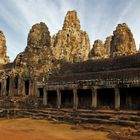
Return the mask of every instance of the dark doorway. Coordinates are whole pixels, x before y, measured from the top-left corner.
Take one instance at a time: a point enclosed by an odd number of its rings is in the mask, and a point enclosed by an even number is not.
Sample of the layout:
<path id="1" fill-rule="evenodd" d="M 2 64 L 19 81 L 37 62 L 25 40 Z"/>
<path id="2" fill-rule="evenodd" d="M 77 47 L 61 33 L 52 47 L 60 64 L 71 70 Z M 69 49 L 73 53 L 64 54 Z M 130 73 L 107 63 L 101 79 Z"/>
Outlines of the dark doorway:
<path id="1" fill-rule="evenodd" d="M 120 88 L 120 107 L 121 109 L 134 110 L 140 110 L 140 87 L 130 87 L 128 88 Z"/>
<path id="2" fill-rule="evenodd" d="M 43 88 L 38 88 L 39 96 L 39 98 L 43 98 Z"/>
<path id="3" fill-rule="evenodd" d="M 29 80 L 25 80 L 25 95 L 29 95 Z"/>
<path id="4" fill-rule="evenodd" d="M 61 102 L 62 108 L 72 108 L 73 106 L 73 91 L 71 90 L 63 90 L 59 91 L 61 92 Z"/>
<path id="5" fill-rule="evenodd" d="M 6 96 L 10 95 L 9 94 L 10 84 L 10 77 L 8 75 L 8 78 L 6 80 Z"/>
<path id="6" fill-rule="evenodd" d="M 17 96 L 18 94 L 18 76 L 16 76 L 14 80 L 14 95 Z"/>
<path id="7" fill-rule="evenodd" d="M 57 106 L 57 91 L 53 90 L 49 91 L 48 92 L 47 100 L 49 102 L 47 103 L 49 108 L 56 108 Z"/>
<path id="8" fill-rule="evenodd" d="M 113 88 L 104 88 L 102 89 L 97 89 L 97 106 L 98 108 L 107 109 L 113 109 L 115 104 L 115 92 Z"/>
<path id="9" fill-rule="evenodd" d="M 92 107 L 92 93 L 91 89 L 79 89 L 78 91 L 77 89 L 78 101 L 78 108 L 85 109 L 91 109 Z"/>

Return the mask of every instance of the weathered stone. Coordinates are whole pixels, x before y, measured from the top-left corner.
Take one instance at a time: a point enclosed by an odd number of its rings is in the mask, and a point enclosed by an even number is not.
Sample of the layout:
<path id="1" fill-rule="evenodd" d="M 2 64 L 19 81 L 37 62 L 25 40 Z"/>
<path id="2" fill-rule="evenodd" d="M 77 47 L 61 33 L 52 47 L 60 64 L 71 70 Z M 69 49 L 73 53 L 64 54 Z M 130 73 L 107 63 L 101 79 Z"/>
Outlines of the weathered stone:
<path id="1" fill-rule="evenodd" d="M 88 57 L 90 46 L 87 33 L 80 30 L 80 23 L 75 11 L 69 11 L 66 16 L 63 27 L 58 33 L 51 38 L 47 26 L 43 23 L 35 24 L 29 32 L 27 46 L 24 52 L 20 53 L 17 57 L 14 62 L 6 65 L 0 65 L 0 107 L 10 109 L 14 108 L 14 116 L 16 109 L 25 109 L 26 111 L 21 115 L 22 117 L 35 115 L 35 117 L 49 118 L 56 119 L 65 120 L 77 123 L 110 123 L 135 126 L 136 124 L 140 125 L 138 121 L 140 120 L 137 111 L 131 113 L 127 111 L 126 116 L 124 116 L 125 112 L 120 111 L 118 109 L 139 110 L 140 106 L 139 107 L 140 96 L 136 93 L 139 89 L 140 57 L 140 52 L 134 55 L 108 59 L 104 60 L 103 59 L 110 57 L 110 49 L 117 48 L 112 54 L 117 56 L 122 50 L 126 56 L 134 51 L 134 44 L 130 45 L 134 41 L 131 33 L 129 29 L 125 27 L 125 24 L 119 25 L 114 33 L 113 38 L 108 36 L 104 44 L 101 40 L 96 40 L 90 53 L 91 58 L 101 59 L 102 60 L 92 60 L 84 61 L 88 59 Z M 91 109 L 96 109 L 97 106 L 100 109 L 106 109 L 102 112 L 96 111 L 92 112 Z M 73 108 L 75 111 L 69 110 L 65 112 L 62 108 Z M 118 116 L 116 111 L 112 112 L 114 108 L 119 111 Z M 80 108 L 84 111 L 77 112 L 77 108 Z M 122 92 L 124 92 L 124 97 L 120 96 Z M 111 113 L 105 110 L 112 109 Z M 8 109 L 7 114 L 10 115 L 9 110 Z M 129 91 L 130 95 L 126 96 Z M 134 95 L 132 94 L 132 90 L 134 91 Z M 83 60 L 84 62 L 78 62 Z M 110 93 L 107 96 L 106 93 Z M 123 102 L 121 98 L 124 98 Z M 121 106 L 120 101 L 122 101 Z M 71 63 L 64 63 L 69 62 Z"/>
<path id="2" fill-rule="evenodd" d="M 90 58 L 95 59 L 106 58 L 105 50 L 103 42 L 100 40 L 95 40 L 94 45 L 93 43 L 93 48 L 91 50 L 90 54 Z"/>
<path id="3" fill-rule="evenodd" d="M 80 31 L 80 27 L 81 28 L 79 19 L 78 19 L 76 11 L 68 11 L 65 18 L 63 28 L 63 30 L 69 30 L 69 28 L 73 29 L 71 28 L 78 30 L 76 31 Z"/>
<path id="4" fill-rule="evenodd" d="M 51 69 L 52 65 L 53 55 L 50 46 L 51 36 L 50 38 L 50 33 L 48 30 L 48 26 L 47 28 L 46 24 L 41 22 L 42 23 L 35 24 L 30 31 L 28 37 L 28 41 L 27 46 L 24 52 L 20 53 L 15 60 L 15 65 L 18 66 L 24 70 L 22 71 L 26 74 L 24 75 L 31 75 L 34 73 L 38 74 L 47 72 Z"/>
<path id="5" fill-rule="evenodd" d="M 108 36 L 106 39 L 104 44 L 106 56 L 108 59 L 110 56 L 110 47 L 112 39 L 112 36 Z"/>
<path id="6" fill-rule="evenodd" d="M 110 51 L 111 55 L 111 57 L 124 55 L 128 55 L 135 54 L 136 52 L 136 47 L 134 39 L 131 31 L 128 26 L 124 23 L 122 24 L 118 24 L 118 26 L 117 26 L 115 31 L 113 32 L 113 36 L 112 38 Z"/>
<path id="7" fill-rule="evenodd" d="M 28 40 L 27 45 L 31 47 L 39 48 L 46 47 L 50 47 L 50 39 L 51 39 L 49 30 L 48 29 L 48 28 L 45 23 L 41 22 L 40 23 L 33 25 L 31 30 L 30 31 L 28 36 Z"/>
<path id="8" fill-rule="evenodd" d="M 10 62 L 9 58 L 6 53 L 7 48 L 6 44 L 6 40 L 4 35 L 2 31 L 0 31 L 0 64 L 6 64 Z"/>
<path id="9" fill-rule="evenodd" d="M 80 29 L 80 22 L 77 16 L 77 15 L 76 11 L 69 11 L 66 16 L 64 22 L 63 28 L 55 35 L 57 36 L 53 36 L 51 43 L 52 48 L 53 52 L 54 55 L 57 60 L 62 60 L 68 62 L 76 62 L 83 61 L 88 59 L 88 55 L 90 50 L 90 44 L 88 36 L 86 32 L 81 30 Z"/>

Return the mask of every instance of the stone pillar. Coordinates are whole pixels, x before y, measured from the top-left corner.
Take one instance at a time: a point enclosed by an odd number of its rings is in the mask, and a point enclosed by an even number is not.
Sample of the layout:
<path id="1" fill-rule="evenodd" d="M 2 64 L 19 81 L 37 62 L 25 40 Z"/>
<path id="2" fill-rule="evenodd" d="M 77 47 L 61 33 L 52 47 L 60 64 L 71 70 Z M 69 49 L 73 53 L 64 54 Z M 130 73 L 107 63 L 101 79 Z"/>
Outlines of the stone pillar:
<path id="1" fill-rule="evenodd" d="M 25 95 L 25 82 L 23 78 L 19 76 L 18 81 L 18 95 L 26 96 Z"/>
<path id="2" fill-rule="evenodd" d="M 115 87 L 114 91 L 115 89 L 115 109 L 120 109 L 120 92 L 118 87 Z"/>
<path id="3" fill-rule="evenodd" d="M 14 76 L 10 77 L 9 82 L 9 94 L 10 96 L 14 96 L 14 83 L 15 85 L 14 81 L 14 77 L 12 77 Z"/>
<path id="4" fill-rule="evenodd" d="M 91 89 L 92 91 L 92 107 L 94 110 L 97 106 L 97 89 L 93 88 Z"/>
<path id="5" fill-rule="evenodd" d="M 39 99 L 40 95 L 40 92 L 38 87 L 37 90 L 37 95 L 36 95 Z"/>
<path id="6" fill-rule="evenodd" d="M 37 94 L 37 88 L 36 81 L 35 80 L 31 80 L 29 84 L 29 95 L 34 96 Z"/>
<path id="7" fill-rule="evenodd" d="M 31 80 L 29 80 L 29 96 L 32 96 L 33 94 L 33 81 Z"/>
<path id="8" fill-rule="evenodd" d="M 73 89 L 73 109 L 76 110 L 77 110 L 78 104 L 78 100 L 77 89 Z"/>
<path id="9" fill-rule="evenodd" d="M 47 93 L 46 88 L 43 88 L 43 105 L 46 106 L 47 106 Z"/>
<path id="10" fill-rule="evenodd" d="M 61 107 L 61 93 L 59 89 L 57 89 L 57 106 L 59 110 Z"/>
<path id="11" fill-rule="evenodd" d="M 35 77 L 34 84 L 34 94 L 36 97 L 38 93 L 37 92 L 37 82 Z"/>
<path id="12" fill-rule="evenodd" d="M 2 96 L 6 96 L 6 79 L 2 81 L 1 84 L 1 90 Z"/>

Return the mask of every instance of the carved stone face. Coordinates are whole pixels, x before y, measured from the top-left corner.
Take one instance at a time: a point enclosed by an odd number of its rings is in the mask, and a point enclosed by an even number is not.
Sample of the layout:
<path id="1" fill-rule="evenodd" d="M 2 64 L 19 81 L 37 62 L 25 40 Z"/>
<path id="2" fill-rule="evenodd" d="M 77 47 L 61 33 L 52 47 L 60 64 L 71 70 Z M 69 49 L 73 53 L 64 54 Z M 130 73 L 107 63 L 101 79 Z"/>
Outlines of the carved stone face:
<path id="1" fill-rule="evenodd" d="M 90 57 L 104 58 L 105 52 L 105 50 L 103 42 L 100 40 L 95 40 L 93 47 L 91 51 L 91 56 Z"/>
<path id="2" fill-rule="evenodd" d="M 88 59 L 88 55 L 90 50 L 90 44 L 89 39 L 87 33 L 81 30 L 80 29 L 80 22 L 77 15 L 76 11 L 68 11 L 65 17 L 65 18 L 62 30 L 59 31 L 53 39 L 52 37 L 52 43 L 51 45 L 53 49 L 53 53 L 56 59 L 58 60 L 62 60 L 68 62 L 76 62 L 83 61 Z"/>
<path id="3" fill-rule="evenodd" d="M 48 28 L 45 23 L 38 23 L 40 24 L 35 24 L 30 31 L 28 37 L 28 46 L 31 47 L 41 48 L 45 46 L 49 47 L 50 45 L 50 34 L 48 30 Z"/>
<path id="4" fill-rule="evenodd" d="M 65 18 L 64 23 L 63 29 L 67 30 L 65 29 L 70 28 L 75 28 L 76 30 L 80 30 L 80 22 L 77 16 L 77 15 L 76 11 L 68 11 Z"/>
<path id="5" fill-rule="evenodd" d="M 113 35 L 111 43 L 111 56 L 129 55 L 132 54 L 136 53 L 136 47 L 135 42 L 133 38 L 133 36 L 131 32 L 131 31 L 126 24 L 119 24 L 116 28 L 116 29 L 113 33 Z"/>

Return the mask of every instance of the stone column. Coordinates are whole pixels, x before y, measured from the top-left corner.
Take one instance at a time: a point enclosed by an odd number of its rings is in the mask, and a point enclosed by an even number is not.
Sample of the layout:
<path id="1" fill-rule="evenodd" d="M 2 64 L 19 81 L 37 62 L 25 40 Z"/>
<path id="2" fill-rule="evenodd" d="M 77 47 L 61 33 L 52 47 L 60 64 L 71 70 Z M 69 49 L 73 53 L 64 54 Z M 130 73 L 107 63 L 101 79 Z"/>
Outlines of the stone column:
<path id="1" fill-rule="evenodd" d="M 77 89 L 74 88 L 73 91 L 73 109 L 76 110 L 77 110 L 78 104 L 78 100 Z"/>
<path id="2" fill-rule="evenodd" d="M 92 91 L 92 107 L 94 110 L 97 106 L 97 89 L 93 88 L 91 89 Z"/>
<path id="3" fill-rule="evenodd" d="M 34 84 L 34 94 L 36 97 L 38 93 L 37 92 L 37 82 L 35 77 Z"/>
<path id="4" fill-rule="evenodd" d="M 13 76 L 9 78 L 9 94 L 10 96 L 14 96 L 14 83 L 15 85 L 14 81 L 14 77 Z"/>
<path id="5" fill-rule="evenodd" d="M 57 106 L 59 110 L 61 107 L 61 93 L 59 89 L 57 89 Z"/>
<path id="6" fill-rule="evenodd" d="M 2 81 L 1 84 L 1 90 L 2 96 L 6 96 L 6 79 Z"/>
<path id="7" fill-rule="evenodd" d="M 32 96 L 33 94 L 33 81 L 31 80 L 29 80 L 29 96 Z"/>
<path id="8" fill-rule="evenodd" d="M 120 92 L 118 87 L 115 87 L 114 91 L 115 89 L 115 109 L 120 109 Z"/>
<path id="9" fill-rule="evenodd" d="M 47 92 L 45 86 L 43 89 L 43 105 L 46 106 L 47 106 Z"/>
<path id="10" fill-rule="evenodd" d="M 35 94 L 35 82 L 34 79 L 31 83 L 31 88 L 30 86 L 31 90 L 31 95 L 34 96 Z M 29 88 L 29 90 L 30 90 L 30 89 Z"/>
<path id="11" fill-rule="evenodd" d="M 18 81 L 18 95 L 26 96 L 25 95 L 25 82 L 23 78 L 19 76 Z"/>
<path id="12" fill-rule="evenodd" d="M 38 87 L 37 90 L 37 95 L 36 95 L 39 99 L 40 95 L 40 92 Z"/>

